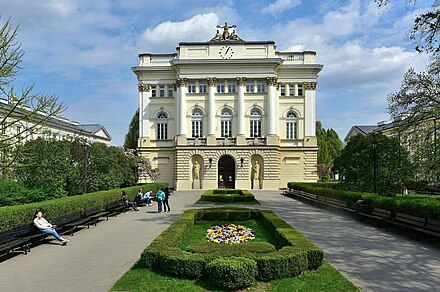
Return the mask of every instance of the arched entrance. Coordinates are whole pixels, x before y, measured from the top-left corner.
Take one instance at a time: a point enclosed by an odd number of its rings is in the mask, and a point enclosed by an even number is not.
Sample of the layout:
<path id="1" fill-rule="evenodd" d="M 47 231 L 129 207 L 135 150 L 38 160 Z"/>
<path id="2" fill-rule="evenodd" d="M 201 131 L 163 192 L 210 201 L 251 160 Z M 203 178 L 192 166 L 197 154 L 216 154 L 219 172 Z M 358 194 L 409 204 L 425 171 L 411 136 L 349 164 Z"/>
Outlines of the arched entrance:
<path id="1" fill-rule="evenodd" d="M 229 188 L 234 189 L 235 187 L 235 162 L 232 157 L 228 156 L 222 156 L 218 162 L 218 188 Z"/>

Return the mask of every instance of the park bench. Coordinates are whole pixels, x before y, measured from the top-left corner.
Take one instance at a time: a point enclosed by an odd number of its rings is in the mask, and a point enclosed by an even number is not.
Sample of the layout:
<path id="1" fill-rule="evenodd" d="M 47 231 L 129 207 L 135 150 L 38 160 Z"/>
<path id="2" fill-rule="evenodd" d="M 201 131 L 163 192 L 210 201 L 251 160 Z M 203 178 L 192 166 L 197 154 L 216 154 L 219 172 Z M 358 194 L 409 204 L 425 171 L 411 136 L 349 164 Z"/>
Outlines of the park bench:
<path id="1" fill-rule="evenodd" d="M 58 229 L 62 229 L 63 232 L 68 231 L 69 232 L 71 236 L 73 236 L 73 232 L 80 226 L 85 226 L 89 227 L 89 224 L 92 219 L 89 217 L 82 217 L 80 213 L 81 212 L 76 212 L 63 216 L 61 216 L 58 221 L 57 228 Z"/>
<path id="2" fill-rule="evenodd" d="M 87 221 L 88 228 L 90 224 L 94 224 L 96 227 L 97 221 L 98 223 L 99 218 L 103 217 L 107 217 L 107 221 L 108 219 L 108 217 L 109 211 L 101 211 L 99 207 L 93 207 L 85 210 L 84 214 L 84 218 L 88 218 L 90 219 L 88 223 Z"/>
<path id="3" fill-rule="evenodd" d="M 29 242 L 29 248 L 32 243 L 33 243 L 41 241 L 45 239 L 48 235 L 48 234 L 43 233 L 31 223 L 27 224 L 26 224 L 18 226 L 13 228 L 13 230 L 17 238 L 23 239 L 27 239 Z"/>
<path id="4" fill-rule="evenodd" d="M 390 210 L 379 208 L 370 208 L 371 211 L 367 213 L 365 212 L 357 212 L 358 218 L 361 223 L 364 219 L 377 223 L 381 228 L 386 222 L 390 222 L 390 221 L 392 217 L 392 213 Z"/>
<path id="5" fill-rule="evenodd" d="M 26 255 L 29 249 L 29 240 L 25 238 L 17 238 L 15 233 L 14 230 L 7 230 L 9 231 L 1 232 L 0 235 L 0 254 L 7 254 L 17 248 L 21 248 L 24 252 Z"/>
<path id="6" fill-rule="evenodd" d="M 124 202 L 120 200 L 117 201 L 113 202 L 112 202 L 108 204 L 106 210 L 109 213 L 105 216 L 107 216 L 107 221 L 109 216 L 116 216 L 120 213 L 124 212 L 124 213 L 128 210 L 129 206 Z"/>
<path id="7" fill-rule="evenodd" d="M 394 220 L 387 221 L 398 227 L 406 229 L 411 231 L 415 231 L 422 234 L 437 238 L 440 237 L 440 221 L 406 214 L 397 212 Z M 415 233 L 411 232 L 409 237 L 414 238 Z"/>

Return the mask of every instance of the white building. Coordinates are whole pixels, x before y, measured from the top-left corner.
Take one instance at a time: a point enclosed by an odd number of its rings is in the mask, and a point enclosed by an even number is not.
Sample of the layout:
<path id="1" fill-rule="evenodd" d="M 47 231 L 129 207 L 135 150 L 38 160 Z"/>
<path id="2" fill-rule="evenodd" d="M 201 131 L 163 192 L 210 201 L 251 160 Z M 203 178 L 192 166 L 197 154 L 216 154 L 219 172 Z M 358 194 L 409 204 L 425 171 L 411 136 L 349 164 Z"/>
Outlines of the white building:
<path id="1" fill-rule="evenodd" d="M 316 181 L 317 145 L 315 132 L 316 92 L 316 79 L 323 66 L 315 62 L 315 52 L 277 52 L 274 41 L 243 41 L 230 29 L 236 27 L 224 25 L 222 34 L 218 31 L 214 38 L 206 42 L 181 42 L 173 54 L 139 54 L 139 66 L 132 68 L 138 80 L 140 115 L 140 136 L 138 146 L 139 152 L 161 170 L 160 180 L 168 182 L 177 189 L 209 189 L 221 187 L 250 189 L 255 188 L 274 189 L 285 188 L 288 181 Z"/>

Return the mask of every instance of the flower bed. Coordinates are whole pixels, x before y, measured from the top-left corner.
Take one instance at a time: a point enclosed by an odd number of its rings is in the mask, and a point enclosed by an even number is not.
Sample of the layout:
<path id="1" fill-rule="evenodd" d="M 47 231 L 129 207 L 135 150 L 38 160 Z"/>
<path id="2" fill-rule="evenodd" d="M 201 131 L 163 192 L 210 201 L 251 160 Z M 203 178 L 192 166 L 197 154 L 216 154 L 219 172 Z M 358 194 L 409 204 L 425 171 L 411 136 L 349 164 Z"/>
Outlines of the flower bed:
<path id="1" fill-rule="evenodd" d="M 265 246 L 266 252 L 253 252 L 249 249 L 240 256 L 250 260 L 245 267 L 238 268 L 235 263 L 222 262 L 222 269 L 234 271 L 248 271 L 248 267 L 254 267 L 253 261 L 256 267 L 254 279 L 266 281 L 295 276 L 308 269 L 316 269 L 322 264 L 324 253 L 308 239 L 271 211 L 265 210 L 225 207 L 227 208 L 187 210 L 176 221 L 157 237 L 153 241 L 143 252 L 141 256 L 141 261 L 145 267 L 159 270 L 176 277 L 195 279 L 203 277 L 212 277 L 209 272 L 218 270 L 207 267 L 213 260 L 228 257 L 228 253 L 223 253 L 219 246 L 226 247 L 230 245 L 209 244 L 203 245 L 204 253 L 196 253 L 178 248 L 191 231 L 194 224 L 197 220 L 218 220 L 233 221 L 254 219 L 260 221 L 274 236 L 278 250 L 271 251 Z M 237 279 L 242 279 L 241 275 L 237 275 Z M 237 281 L 241 283 L 250 283 L 246 281 Z M 239 288 L 241 284 L 237 284 L 234 288 Z"/>
<path id="2" fill-rule="evenodd" d="M 214 226 L 208 229 L 207 232 L 206 238 L 210 241 L 217 243 L 232 244 L 244 243 L 255 238 L 255 235 L 253 230 L 244 226 L 232 224 L 225 224 L 221 225 Z"/>

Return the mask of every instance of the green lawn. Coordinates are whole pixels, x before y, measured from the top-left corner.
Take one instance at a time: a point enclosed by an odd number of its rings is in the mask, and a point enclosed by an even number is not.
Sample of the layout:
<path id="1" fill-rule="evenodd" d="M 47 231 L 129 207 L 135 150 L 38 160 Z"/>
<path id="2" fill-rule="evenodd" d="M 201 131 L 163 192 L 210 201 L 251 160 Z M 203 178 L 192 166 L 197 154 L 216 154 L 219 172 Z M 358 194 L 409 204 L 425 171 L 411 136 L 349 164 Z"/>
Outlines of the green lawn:
<path id="1" fill-rule="evenodd" d="M 251 242 L 267 242 L 273 245 L 278 248 L 281 248 L 276 246 L 276 242 L 270 232 L 267 231 L 261 223 L 255 220 L 239 221 L 230 221 L 226 222 L 222 221 L 210 221 L 200 220 L 195 223 L 192 231 L 186 239 L 182 243 L 180 247 L 182 250 L 186 250 L 187 247 L 194 244 L 202 242 L 208 242 L 207 238 L 206 240 L 207 229 L 215 225 L 228 224 L 243 225 L 252 229 L 255 231 L 255 239 L 248 241 Z M 241 243 L 245 245 L 247 243 Z M 217 243 L 211 243 L 214 244 L 219 244 Z"/>
<path id="2" fill-rule="evenodd" d="M 359 291 L 355 286 L 340 274 L 340 272 L 333 267 L 325 260 L 322 265 L 317 271 L 308 271 L 297 277 L 266 282 L 258 282 L 245 291 L 301 291 L 299 292 L 308 291 L 313 292 L 320 291 L 333 292 Z M 138 262 L 114 284 L 110 291 L 171 291 L 175 292 L 180 291 L 219 291 L 218 289 L 210 285 L 207 281 L 178 279 L 167 275 L 161 272 L 158 272 L 143 268 L 139 262 Z"/>

